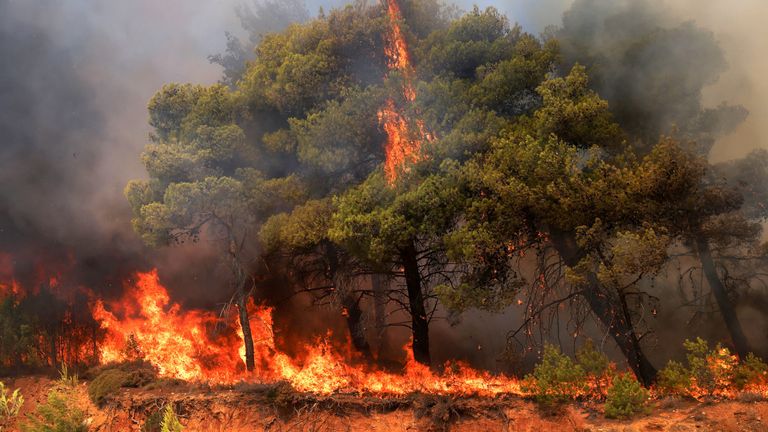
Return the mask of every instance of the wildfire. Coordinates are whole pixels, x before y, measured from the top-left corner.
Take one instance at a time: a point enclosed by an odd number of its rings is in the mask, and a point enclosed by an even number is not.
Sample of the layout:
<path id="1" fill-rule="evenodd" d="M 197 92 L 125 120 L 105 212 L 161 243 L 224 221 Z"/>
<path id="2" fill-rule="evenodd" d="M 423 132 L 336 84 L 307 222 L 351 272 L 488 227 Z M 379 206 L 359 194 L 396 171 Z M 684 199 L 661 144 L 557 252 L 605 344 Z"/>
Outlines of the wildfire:
<path id="1" fill-rule="evenodd" d="M 126 292 L 122 300 L 106 304 L 100 301 L 93 303 L 92 312 L 106 334 L 101 346 L 101 362 L 119 362 L 141 358 L 153 364 L 161 376 L 223 384 L 241 381 L 268 382 L 288 381 L 296 390 L 324 394 L 342 392 L 369 393 L 399 395 L 418 391 L 442 394 L 478 394 L 491 396 L 502 393 L 521 394 L 518 380 L 474 370 L 460 363 L 447 365 L 445 374 L 438 374 L 413 359 L 410 351 L 403 373 L 399 374 L 375 369 L 369 365 L 351 365 L 351 349 L 345 353 L 331 345 L 326 338 L 300 347 L 303 354 L 294 358 L 276 348 L 272 328 L 272 308 L 251 304 L 249 311 L 257 367 L 253 373 L 246 372 L 242 349 L 242 333 L 235 315 L 221 317 L 209 312 L 192 310 L 184 312 L 179 305 L 171 301 L 167 291 L 160 283 L 156 271 L 137 274 L 135 282 L 126 286 Z"/>
<path id="2" fill-rule="evenodd" d="M 412 131 L 406 117 L 398 106 L 393 98 L 389 98 L 384 107 L 378 113 L 379 122 L 387 135 L 387 141 L 385 145 L 385 176 L 390 185 L 394 184 L 398 174 L 398 170 L 402 169 L 407 162 L 419 161 L 422 141 L 432 139 L 421 120 L 416 120 L 417 131 Z M 406 104 L 415 101 L 416 93 L 413 86 L 413 78 L 414 72 L 411 62 L 407 44 L 400 23 L 402 16 L 397 0 L 385 0 L 390 23 L 390 30 L 386 38 L 385 52 L 390 70 L 398 71 L 401 75 L 403 80 L 403 97 Z"/>

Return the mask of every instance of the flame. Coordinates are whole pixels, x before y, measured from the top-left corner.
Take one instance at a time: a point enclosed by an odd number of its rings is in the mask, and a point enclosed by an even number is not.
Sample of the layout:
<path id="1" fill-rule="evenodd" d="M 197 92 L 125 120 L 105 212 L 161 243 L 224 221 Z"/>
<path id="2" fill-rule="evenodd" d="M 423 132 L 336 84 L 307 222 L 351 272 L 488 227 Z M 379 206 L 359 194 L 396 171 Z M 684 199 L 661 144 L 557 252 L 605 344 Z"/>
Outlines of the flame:
<path id="1" fill-rule="evenodd" d="M 393 185 L 400 169 L 407 169 L 406 163 L 418 161 L 421 157 L 421 145 L 426 140 L 431 142 L 432 138 L 425 128 L 422 120 L 416 120 L 417 131 L 412 131 L 407 118 L 395 102 L 394 98 L 389 98 L 378 114 L 378 119 L 387 136 L 387 140 L 385 144 L 385 175 L 389 184 Z M 396 0 L 385 0 L 390 24 L 390 29 L 386 37 L 385 52 L 390 70 L 399 72 L 403 79 L 403 98 L 406 103 L 415 102 L 416 94 L 413 84 L 414 72 L 407 44 L 400 23 L 402 16 L 399 5 Z"/>
<path id="2" fill-rule="evenodd" d="M 219 316 L 210 312 L 193 310 L 183 311 L 179 305 L 172 302 L 166 289 L 161 284 L 156 270 L 146 273 L 138 273 L 133 284 L 126 284 L 125 296 L 117 302 L 95 301 L 91 312 L 106 334 L 101 346 L 100 359 L 102 363 L 127 361 L 140 357 L 154 365 L 162 376 L 194 381 L 228 384 L 241 381 L 264 382 L 288 381 L 295 390 L 323 394 L 345 392 L 402 395 L 418 391 L 443 394 L 478 394 L 491 396 L 503 393 L 521 394 L 519 382 L 515 379 L 474 370 L 461 363 L 446 364 L 446 373 L 438 374 L 413 359 L 411 350 L 407 348 L 408 358 L 401 374 L 376 369 L 369 365 L 353 365 L 352 349 L 343 351 L 329 342 L 331 335 L 300 347 L 303 354 L 293 357 L 276 348 L 272 327 L 272 308 L 250 304 L 248 309 L 254 342 L 256 370 L 249 374 L 245 369 L 242 333 L 236 313 Z"/>

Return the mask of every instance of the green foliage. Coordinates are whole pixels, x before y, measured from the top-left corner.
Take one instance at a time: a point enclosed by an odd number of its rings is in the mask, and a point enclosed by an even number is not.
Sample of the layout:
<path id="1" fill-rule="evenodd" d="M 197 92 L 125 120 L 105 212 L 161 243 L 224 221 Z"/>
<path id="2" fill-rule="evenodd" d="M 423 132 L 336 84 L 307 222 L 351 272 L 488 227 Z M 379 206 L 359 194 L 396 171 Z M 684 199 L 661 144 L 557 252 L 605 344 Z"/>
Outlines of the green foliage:
<path id="1" fill-rule="evenodd" d="M 544 352 L 541 362 L 536 365 L 532 374 L 526 376 L 524 390 L 532 394 L 536 401 L 545 405 L 552 405 L 562 403 L 577 397 L 586 390 L 585 379 L 586 375 L 582 366 L 576 363 L 569 357 L 561 353 L 557 347 L 547 344 L 544 348 Z"/>
<path id="2" fill-rule="evenodd" d="M 768 379 L 768 365 L 755 355 L 750 352 L 746 357 L 737 367 L 734 373 L 733 381 L 736 388 L 741 390 L 751 385 L 755 385 L 764 384 Z"/>
<path id="3" fill-rule="evenodd" d="M 88 384 L 88 396 L 95 405 L 100 406 L 112 395 L 129 382 L 129 374 L 123 370 L 117 369 L 107 369 L 102 372 Z"/>
<path id="4" fill-rule="evenodd" d="M 162 419 L 160 425 L 160 432 L 182 432 L 184 429 L 178 418 L 175 413 L 171 404 L 169 402 L 163 411 Z"/>
<path id="5" fill-rule="evenodd" d="M 596 349 L 592 339 L 587 339 L 583 345 L 576 351 L 576 358 L 577 362 L 587 375 L 598 378 L 601 378 L 611 372 L 611 364 L 606 354 Z"/>
<path id="6" fill-rule="evenodd" d="M 520 36 L 521 30 L 518 26 L 511 30 L 506 17 L 493 7 L 489 7 L 483 11 L 476 7 L 472 11 L 453 22 L 444 30 L 438 31 L 429 36 L 417 53 L 418 57 L 428 70 L 452 74 L 460 78 L 470 78 L 474 76 L 477 68 L 483 65 L 496 62 L 513 55 L 515 42 Z"/>
<path id="7" fill-rule="evenodd" d="M 712 350 L 704 339 L 698 338 L 692 341 L 686 339 L 684 346 L 687 352 L 685 366 L 678 362 L 670 361 L 665 368 L 659 371 L 657 387 L 662 394 L 679 395 L 686 395 L 696 397 L 706 394 L 710 395 L 729 390 L 732 386 L 738 390 L 743 390 L 755 385 L 759 385 L 765 382 L 768 377 L 768 366 L 759 358 L 750 352 L 739 364 L 738 358 L 727 349 L 718 344 Z"/>
<path id="8" fill-rule="evenodd" d="M 88 394 L 93 403 L 100 407 L 109 397 L 124 387 L 141 387 L 153 382 L 157 379 L 157 370 L 149 363 L 142 360 L 137 360 L 120 364 L 111 364 L 98 369 L 94 372 L 95 376 L 90 382 L 88 386 Z"/>
<path id="9" fill-rule="evenodd" d="M 695 341 L 686 340 L 683 345 L 688 352 L 687 356 L 688 368 L 694 384 L 700 388 L 710 393 L 728 386 L 732 380 L 734 370 L 737 364 L 737 358 L 731 354 L 727 348 L 723 348 L 719 343 L 713 350 L 710 350 L 707 342 L 698 337 Z"/>
<path id="10" fill-rule="evenodd" d="M 631 373 L 617 375 L 613 380 L 612 386 L 608 389 L 608 393 L 605 406 L 605 415 L 609 418 L 629 418 L 645 411 L 649 395 L 648 390 L 643 387 Z"/>
<path id="11" fill-rule="evenodd" d="M 19 389 L 15 389 L 12 393 L 9 394 L 9 390 L 6 388 L 4 383 L 0 381 L 0 426 L 8 423 L 12 419 L 17 416 L 24 402 L 24 398 Z"/>
<path id="12" fill-rule="evenodd" d="M 543 100 L 541 109 L 534 114 L 535 124 L 542 136 L 553 134 L 572 145 L 583 148 L 588 148 L 595 146 L 605 149 L 614 150 L 620 148 L 624 139 L 621 129 L 614 121 L 607 102 L 600 97 L 588 87 L 588 77 L 584 67 L 576 65 L 565 78 L 555 78 L 546 81 L 537 89 Z"/>
<path id="13" fill-rule="evenodd" d="M 657 386 L 658 390 L 664 394 L 673 395 L 685 395 L 690 390 L 691 378 L 689 371 L 680 363 L 672 360 L 667 363 L 666 367 L 665 367 L 658 372 L 658 377 Z"/>
<path id="14" fill-rule="evenodd" d="M 72 389 L 64 389 L 55 388 L 49 391 L 46 401 L 38 405 L 34 414 L 30 416 L 28 420 L 21 424 L 21 430 L 24 432 L 87 432 L 89 429 L 86 423 L 86 414 L 77 404 L 76 399 L 76 395 Z"/>
<path id="15" fill-rule="evenodd" d="M 160 432 L 164 413 L 164 409 L 162 408 L 153 411 L 147 418 L 142 425 L 141 432 Z"/>
<path id="16" fill-rule="evenodd" d="M 35 365 L 37 358 L 35 343 L 35 323 L 34 316 L 26 311 L 14 295 L 0 296 L 0 363 L 19 366 L 24 358 L 28 365 Z"/>

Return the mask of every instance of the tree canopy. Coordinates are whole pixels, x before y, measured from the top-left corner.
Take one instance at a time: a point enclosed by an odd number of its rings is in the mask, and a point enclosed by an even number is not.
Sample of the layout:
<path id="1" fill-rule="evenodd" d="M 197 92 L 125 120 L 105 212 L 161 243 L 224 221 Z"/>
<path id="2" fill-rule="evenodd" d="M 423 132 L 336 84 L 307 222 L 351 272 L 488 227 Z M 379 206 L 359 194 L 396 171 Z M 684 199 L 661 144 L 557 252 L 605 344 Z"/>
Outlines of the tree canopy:
<path id="1" fill-rule="evenodd" d="M 134 227 L 146 242 L 160 246 L 205 235 L 223 239 L 221 253 L 236 262 L 234 275 L 256 273 L 255 258 L 293 263 L 274 269 L 303 275 L 301 289 L 331 296 L 345 309 L 356 348 L 368 349 L 358 320 L 363 297 L 381 295 L 366 279 L 373 274 L 386 278 L 385 301 L 409 314 L 416 360 L 429 364 L 429 323 L 438 307 L 460 312 L 473 307 L 497 312 L 517 302 L 526 304 L 519 332 L 528 336 L 549 310 L 566 304 L 573 311 L 576 335 L 585 318 L 592 315 L 613 339 L 643 383 L 653 382 L 655 370 L 644 352 L 643 338 L 653 329 L 653 311 L 665 300 L 642 288 L 673 260 L 669 250 L 680 245 L 696 252 L 706 270 L 709 243 L 745 249 L 756 244 L 765 213 L 764 198 L 764 153 L 746 161 L 714 167 L 705 158 L 714 138 L 733 128 L 746 113 L 737 106 L 702 107 L 701 88 L 714 81 L 723 67 L 722 54 L 712 35 L 691 24 L 668 23 L 645 6 L 610 8 L 595 0 L 579 0 L 565 17 L 562 28 L 542 38 L 524 32 L 494 8 L 474 9 L 462 15 L 431 0 L 401 1 L 403 24 L 416 71 L 415 102 L 403 105 L 408 121 L 431 132 L 420 156 L 390 185 L 383 173 L 385 131 L 379 114 L 387 99 L 396 98 L 402 75 L 388 72 L 383 40 L 389 24 L 384 7 L 360 2 L 254 39 L 254 56 L 239 73 L 226 75 L 226 85 L 167 84 L 149 102 L 151 140 L 142 156 L 150 179 L 130 182 L 125 190 L 134 212 Z M 693 67 L 676 56 L 682 49 L 699 63 Z M 242 280 L 237 282 L 241 298 L 249 295 Z M 719 273 L 708 271 L 713 291 Z M 725 316 L 730 304 L 718 302 Z"/>

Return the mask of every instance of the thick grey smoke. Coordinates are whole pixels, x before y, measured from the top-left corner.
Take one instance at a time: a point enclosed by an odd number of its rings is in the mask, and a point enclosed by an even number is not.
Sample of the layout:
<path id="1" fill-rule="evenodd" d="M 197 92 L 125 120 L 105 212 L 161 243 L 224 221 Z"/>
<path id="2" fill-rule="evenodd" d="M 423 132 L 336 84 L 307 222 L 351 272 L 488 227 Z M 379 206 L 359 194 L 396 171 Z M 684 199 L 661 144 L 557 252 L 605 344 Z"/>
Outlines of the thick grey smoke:
<path id="1" fill-rule="evenodd" d="M 187 0 L 111 2 L 98 0 L 36 1 L 0 0 L 0 156 L 0 251 L 13 255 L 16 276 L 23 279 L 40 265 L 65 265 L 81 275 L 74 277 L 98 290 L 117 284 L 130 272 L 156 265 L 185 290 L 215 282 L 209 275 L 212 264 L 203 247 L 155 251 L 143 247 L 130 228 L 130 211 L 122 192 L 127 180 L 146 176 L 138 156 L 148 139 L 146 102 L 163 84 L 174 81 L 212 83 L 220 79 L 221 69 L 207 60 L 207 55 L 224 50 L 224 31 L 239 28 L 233 0 Z"/>

